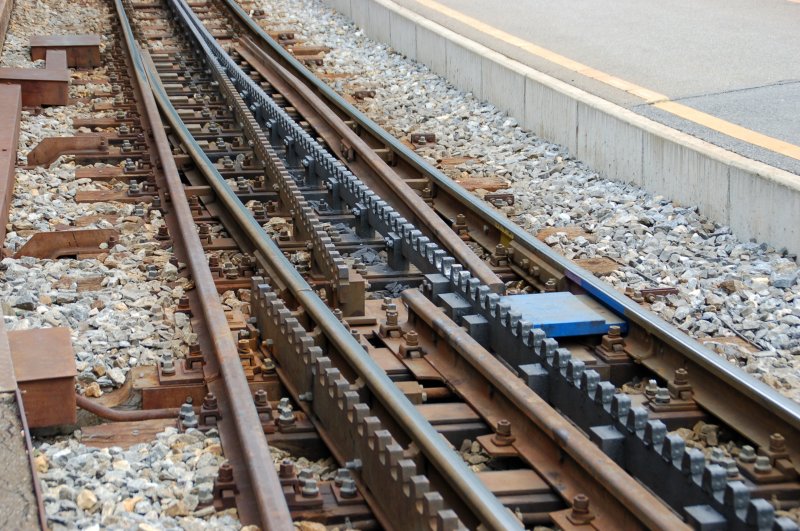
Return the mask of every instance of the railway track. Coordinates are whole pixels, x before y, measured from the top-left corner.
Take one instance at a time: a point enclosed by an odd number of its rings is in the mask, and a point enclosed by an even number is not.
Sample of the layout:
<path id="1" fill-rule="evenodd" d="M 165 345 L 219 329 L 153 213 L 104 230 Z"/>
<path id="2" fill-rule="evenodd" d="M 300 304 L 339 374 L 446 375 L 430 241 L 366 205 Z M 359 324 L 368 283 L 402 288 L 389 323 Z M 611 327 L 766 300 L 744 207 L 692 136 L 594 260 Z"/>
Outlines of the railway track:
<path id="1" fill-rule="evenodd" d="M 181 428 L 218 428 L 229 464 L 215 483 L 215 506 L 237 508 L 242 521 L 270 529 L 287 529 L 293 520 L 308 519 L 331 525 L 415 529 L 554 527 L 796 529 L 797 525 L 774 511 L 798 503 L 797 440 L 800 416 L 794 404 L 753 380 L 554 253 L 436 171 L 321 83 L 232 0 L 143 2 L 115 0 L 126 60 L 117 59 L 118 76 L 130 81 L 111 148 L 134 181 L 127 193 L 165 212 L 166 227 L 158 235 L 187 264 L 194 288 L 180 310 L 190 314 L 199 337 L 186 359 L 164 358 L 155 372 L 134 383 L 143 398 L 141 412 L 110 412 L 81 397 L 78 405 L 119 421 L 180 417 Z M 331 454 L 341 467 L 334 481 L 320 481 L 286 463 L 276 473 L 267 444 Z M 721 444 L 705 453 L 691 446 L 680 434 L 702 422 Z M 249 313 L 227 318 L 218 294 L 233 290 Z M 467 440 L 488 467 L 471 471 L 459 452 Z"/>

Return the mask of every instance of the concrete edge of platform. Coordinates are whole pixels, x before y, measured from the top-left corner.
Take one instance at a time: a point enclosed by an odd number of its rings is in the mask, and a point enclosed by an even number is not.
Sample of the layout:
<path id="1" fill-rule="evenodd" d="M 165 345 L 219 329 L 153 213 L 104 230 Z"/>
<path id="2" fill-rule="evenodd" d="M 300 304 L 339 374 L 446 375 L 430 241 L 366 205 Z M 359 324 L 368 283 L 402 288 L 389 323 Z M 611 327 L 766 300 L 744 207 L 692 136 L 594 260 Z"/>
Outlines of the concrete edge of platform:
<path id="1" fill-rule="evenodd" d="M 609 179 L 631 183 L 683 205 L 697 206 L 702 214 L 717 222 L 728 225 L 740 239 L 755 239 L 800 254 L 800 231 L 794 217 L 800 210 L 800 176 L 739 155 L 657 122 L 561 81 L 479 44 L 388 0 L 326 0 L 329 5 L 355 22 L 372 39 L 389 44 L 397 51 L 424 64 L 456 86 L 492 103 L 518 120 L 523 127 L 550 141 L 563 145 L 576 157 Z"/>

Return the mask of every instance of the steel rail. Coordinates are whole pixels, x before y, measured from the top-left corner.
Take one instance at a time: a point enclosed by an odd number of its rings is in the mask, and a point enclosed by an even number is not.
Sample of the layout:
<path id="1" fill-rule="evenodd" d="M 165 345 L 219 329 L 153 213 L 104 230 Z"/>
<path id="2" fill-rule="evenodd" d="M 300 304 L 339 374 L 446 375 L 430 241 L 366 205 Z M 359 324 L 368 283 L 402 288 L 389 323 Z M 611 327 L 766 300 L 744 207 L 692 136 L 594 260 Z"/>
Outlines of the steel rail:
<path id="1" fill-rule="evenodd" d="M 221 422 L 232 423 L 241 454 L 239 458 L 243 465 L 235 471 L 245 473 L 252 489 L 246 494 L 255 503 L 262 529 L 273 531 L 285 530 L 293 527 L 292 520 L 279 478 L 274 466 L 266 439 L 241 364 L 236 346 L 207 263 L 207 259 L 195 227 L 192 215 L 163 126 L 156 103 L 153 88 L 121 0 L 114 1 L 133 66 L 134 78 L 139 87 L 157 149 L 186 256 L 203 314 L 204 323 L 212 342 L 212 349 L 222 376 L 221 383 L 226 393 L 218 397 L 220 408 L 227 413 Z"/>
<path id="2" fill-rule="evenodd" d="M 571 423 L 566 420 L 505 366 L 487 351 L 461 327 L 441 312 L 437 306 L 415 288 L 402 293 L 402 299 L 412 312 L 426 323 L 488 383 L 538 429 L 533 437 L 527 430 L 520 444 L 520 455 L 526 455 L 526 447 L 535 447 L 536 454 L 547 453 L 551 457 L 544 466 L 550 466 L 555 462 L 557 473 L 550 469 L 539 471 L 546 481 L 555 476 L 556 491 L 564 495 L 572 488 L 582 488 L 592 499 L 615 500 L 625 507 L 640 522 L 650 529 L 685 529 L 686 525 L 668 506 L 640 484 L 631 480 L 630 476 Z M 469 387 L 467 377 L 454 392 L 458 393 Z M 537 469 L 544 465 L 538 461 L 529 463 Z M 430 361 L 437 356 L 429 351 L 426 358 Z M 623 527 L 622 521 L 615 519 L 615 523 Z M 433 361 L 434 368 L 440 369 L 439 364 Z M 507 409 L 504 415 L 511 415 Z M 559 456 L 559 450 L 566 454 Z"/>
<path id="3" fill-rule="evenodd" d="M 152 64 L 147 64 L 147 70 L 155 98 L 167 120 L 201 171 L 205 175 L 217 198 L 234 217 L 253 245 L 272 267 L 270 268 L 309 316 L 323 332 L 330 343 L 364 381 L 372 394 L 413 441 L 431 464 L 448 480 L 448 484 L 485 526 L 490 529 L 522 529 L 521 524 L 514 516 L 468 468 L 461 458 L 401 392 L 319 297 L 244 206 L 194 139 L 170 101 Z M 185 13 L 194 21 L 194 31 L 208 33 L 183 0 L 169 0 L 172 4 Z M 217 65 L 216 59 L 207 49 L 205 43 L 200 42 L 209 62 Z"/>
<path id="4" fill-rule="evenodd" d="M 271 37 L 233 0 L 220 0 L 239 21 L 310 86 L 332 105 L 342 111 L 367 132 L 386 146 L 412 167 L 433 181 L 438 189 L 454 199 L 489 225 L 500 231 L 504 241 L 515 242 L 534 254 L 549 266 L 563 274 L 580 289 L 584 290 L 659 342 L 653 349 L 653 356 L 635 360 L 669 380 L 672 372 L 681 359 L 667 360 L 660 355 L 671 349 L 694 366 L 693 375 L 704 378 L 713 383 L 706 391 L 702 385 L 695 385 L 695 400 L 710 412 L 759 445 L 768 446 L 770 432 L 780 432 L 789 440 L 800 439 L 800 406 L 770 387 L 715 354 L 695 340 L 675 328 L 588 272 L 557 253 L 460 186 L 379 126 L 318 78 Z M 800 462 L 800 448 L 796 445 L 789 450 L 795 462 Z"/>

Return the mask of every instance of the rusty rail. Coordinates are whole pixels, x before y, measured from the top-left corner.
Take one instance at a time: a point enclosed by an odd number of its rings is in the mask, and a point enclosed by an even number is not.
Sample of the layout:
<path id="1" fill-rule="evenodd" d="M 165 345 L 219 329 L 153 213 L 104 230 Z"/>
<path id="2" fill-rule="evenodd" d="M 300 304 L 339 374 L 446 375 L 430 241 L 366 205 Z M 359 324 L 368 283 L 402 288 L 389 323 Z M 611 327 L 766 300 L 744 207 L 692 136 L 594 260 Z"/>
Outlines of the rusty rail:
<path id="1" fill-rule="evenodd" d="M 144 64 L 121 0 L 116 0 L 115 4 L 133 65 L 133 71 L 149 121 L 150 133 L 155 140 L 167 187 L 178 224 L 179 233 L 196 288 L 205 326 L 213 341 L 213 361 L 222 377 L 214 383 L 221 392 L 218 396 L 223 417 L 220 421 L 222 441 L 237 473 L 237 483 L 246 498 L 238 509 L 243 512 L 251 503 L 255 505 L 260 524 L 264 530 L 292 529 L 292 521 L 277 473 L 273 465 L 268 445 L 243 372 L 235 344 L 214 283 L 208 268 L 206 257 L 194 225 L 192 215 L 160 116 L 154 95 L 155 87 L 148 78 Z M 251 518 L 244 512 L 243 518 Z"/>

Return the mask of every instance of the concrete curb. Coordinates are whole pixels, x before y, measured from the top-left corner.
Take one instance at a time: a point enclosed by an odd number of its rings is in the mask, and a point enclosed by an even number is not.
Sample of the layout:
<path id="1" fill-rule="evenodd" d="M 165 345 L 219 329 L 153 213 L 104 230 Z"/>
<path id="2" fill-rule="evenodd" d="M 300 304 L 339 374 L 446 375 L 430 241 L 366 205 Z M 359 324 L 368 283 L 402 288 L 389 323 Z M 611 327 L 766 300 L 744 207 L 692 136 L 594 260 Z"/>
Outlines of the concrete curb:
<path id="1" fill-rule="evenodd" d="M 800 176 L 744 157 L 649 119 L 570 85 L 483 46 L 388 0 L 326 0 L 332 7 L 352 20 L 372 39 L 389 44 L 397 51 L 426 65 L 458 87 L 494 104 L 517 119 L 523 127 L 550 141 L 562 144 L 575 156 L 607 178 L 635 184 L 655 194 L 664 195 L 680 204 L 698 206 L 702 214 L 731 228 L 742 239 L 755 239 L 800 254 L 800 230 L 794 217 L 800 210 Z"/>

